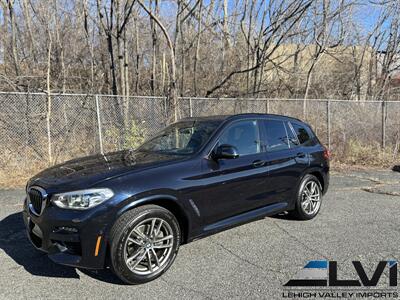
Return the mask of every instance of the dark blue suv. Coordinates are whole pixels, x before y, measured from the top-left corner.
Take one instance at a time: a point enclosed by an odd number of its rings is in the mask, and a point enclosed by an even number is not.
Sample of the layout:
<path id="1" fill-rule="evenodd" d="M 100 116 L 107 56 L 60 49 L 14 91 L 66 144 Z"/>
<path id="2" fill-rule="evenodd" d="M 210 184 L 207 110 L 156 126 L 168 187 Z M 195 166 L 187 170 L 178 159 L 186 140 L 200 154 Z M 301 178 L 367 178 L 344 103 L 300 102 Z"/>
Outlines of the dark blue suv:
<path id="1" fill-rule="evenodd" d="M 303 220 L 313 219 L 320 210 L 322 197 L 329 187 L 329 152 L 319 141 L 308 125 L 296 119 L 283 116 L 262 114 L 243 114 L 230 116 L 217 116 L 185 119 L 169 126 L 135 150 L 127 150 L 77 159 L 46 169 L 28 181 L 23 215 L 29 238 L 35 247 L 46 252 L 54 262 L 77 267 L 98 269 L 110 266 L 123 281 L 133 284 L 142 283 L 155 279 L 168 269 L 174 261 L 180 245 L 247 222 L 286 211 Z"/>

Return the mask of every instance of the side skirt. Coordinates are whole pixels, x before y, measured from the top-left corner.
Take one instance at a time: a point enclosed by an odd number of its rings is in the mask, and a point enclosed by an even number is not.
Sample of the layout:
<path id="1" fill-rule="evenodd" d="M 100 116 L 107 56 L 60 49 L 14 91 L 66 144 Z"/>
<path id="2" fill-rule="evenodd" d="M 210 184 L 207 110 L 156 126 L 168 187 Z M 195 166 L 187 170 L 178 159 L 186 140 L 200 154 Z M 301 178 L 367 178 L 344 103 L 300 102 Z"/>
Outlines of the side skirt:
<path id="1" fill-rule="evenodd" d="M 288 202 L 280 202 L 263 207 L 247 212 L 227 218 L 212 224 L 207 225 L 203 228 L 202 233 L 198 236 L 192 239 L 192 241 L 229 229 L 267 216 L 276 214 L 286 210 L 288 206 Z"/>

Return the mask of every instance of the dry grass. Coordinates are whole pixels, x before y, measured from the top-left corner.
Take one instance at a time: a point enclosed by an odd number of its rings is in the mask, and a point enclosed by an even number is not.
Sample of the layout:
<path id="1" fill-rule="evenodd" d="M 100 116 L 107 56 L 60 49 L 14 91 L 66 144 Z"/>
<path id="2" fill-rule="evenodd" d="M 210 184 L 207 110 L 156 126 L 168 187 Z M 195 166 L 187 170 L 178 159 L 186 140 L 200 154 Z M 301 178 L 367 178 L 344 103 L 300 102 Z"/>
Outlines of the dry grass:
<path id="1" fill-rule="evenodd" d="M 48 142 L 43 140 L 30 147 L 23 145 L 15 145 L 12 147 L 4 147 L 0 148 L 1 157 L 0 158 L 0 189 L 19 188 L 25 186 L 28 179 L 49 166 L 47 153 L 43 146 Z M 83 131 L 80 137 L 75 136 L 78 143 L 74 143 L 75 140 L 69 140 L 68 143 L 58 142 L 53 148 L 53 158 L 56 164 L 78 157 L 82 157 L 87 155 L 94 154 L 95 148 L 90 138 L 89 140 Z M 134 122 L 133 121 L 127 133 L 127 137 L 122 146 L 126 148 L 136 147 L 143 142 L 145 131 Z M 104 143 L 104 148 L 110 152 L 117 150 L 120 139 L 120 134 L 116 128 L 111 128 L 113 129 L 106 132 Z"/>
<path id="2" fill-rule="evenodd" d="M 7 189 L 23 187 L 26 185 L 27 180 L 49 166 L 47 157 L 43 156 L 36 152 L 21 146 L 22 147 L 14 147 L 13 152 L 9 149 L 1 149 L 2 153 L 0 163 L 0 189 Z M 67 156 L 68 157 L 62 157 L 57 161 L 58 163 L 67 160 L 71 158 Z"/>
<path id="3" fill-rule="evenodd" d="M 337 153 L 333 152 L 333 162 L 338 166 L 342 165 L 351 166 L 365 167 L 370 168 L 387 168 L 391 167 L 399 162 L 400 156 L 398 152 L 395 148 L 389 147 L 382 149 L 379 143 L 372 142 L 372 143 L 367 145 L 361 143 L 357 141 L 350 140 L 347 144 L 340 148 Z"/>
<path id="4" fill-rule="evenodd" d="M 31 178 L 33 175 L 46 168 L 46 166 L 37 166 L 39 165 L 29 168 L 9 168 L 0 170 L 0 189 L 7 189 L 20 188 L 25 186 L 29 178 Z"/>

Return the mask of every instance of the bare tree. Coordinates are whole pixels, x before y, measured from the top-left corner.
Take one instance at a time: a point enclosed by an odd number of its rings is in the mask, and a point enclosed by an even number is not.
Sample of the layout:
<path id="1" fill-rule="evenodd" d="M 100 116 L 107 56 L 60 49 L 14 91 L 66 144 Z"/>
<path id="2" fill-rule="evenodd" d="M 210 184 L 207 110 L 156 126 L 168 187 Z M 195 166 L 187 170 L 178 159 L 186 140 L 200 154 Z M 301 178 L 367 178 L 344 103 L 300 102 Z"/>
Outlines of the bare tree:
<path id="1" fill-rule="evenodd" d="M 168 96 L 169 100 L 169 106 L 173 112 L 173 120 L 176 121 L 177 119 L 177 101 L 176 78 L 176 66 L 174 48 L 172 40 L 166 28 L 156 16 L 145 6 L 141 0 L 137 1 L 146 12 L 156 23 L 160 28 L 167 42 L 168 47 L 170 55 L 171 75 L 169 87 L 169 92 Z"/>
<path id="2" fill-rule="evenodd" d="M 298 22 L 312 4 L 312 1 L 297 0 L 288 2 L 283 0 L 280 1 L 276 1 L 278 3 L 273 3 L 274 1 L 270 1 L 270 10 L 269 14 L 270 18 L 269 22 L 262 28 L 259 29 L 262 30 L 263 41 L 260 50 L 260 59 L 254 64 L 247 63 L 249 64 L 245 68 L 231 71 L 228 75 L 217 84 L 206 92 L 206 96 L 210 96 L 227 83 L 234 75 L 241 74 L 246 74 L 259 68 L 269 59 L 291 31 L 296 23 Z M 248 40 L 247 45 L 250 44 Z"/>
<path id="3" fill-rule="evenodd" d="M 169 107 L 175 107 L 177 96 L 249 96 L 302 97 L 306 99 L 314 97 L 377 98 L 387 97 L 398 98 L 400 90 L 396 88 L 399 51 L 399 3 L 394 0 L 374 0 L 357 2 L 350 0 L 180 0 L 165 1 L 153 0 L 90 0 L 76 1 L 0 0 L 1 14 L 0 50 L 2 54 L 0 65 L 0 90 L 47 91 L 48 28 L 52 31 L 51 86 L 53 92 L 106 93 L 123 96 L 114 99 L 115 112 L 127 121 L 129 112 L 129 94 L 167 96 Z M 378 17 L 365 25 L 354 11 L 363 11 L 366 7 L 379 12 Z M 303 109 L 307 110 L 306 100 Z M 328 80 L 330 76 L 337 80 Z"/>

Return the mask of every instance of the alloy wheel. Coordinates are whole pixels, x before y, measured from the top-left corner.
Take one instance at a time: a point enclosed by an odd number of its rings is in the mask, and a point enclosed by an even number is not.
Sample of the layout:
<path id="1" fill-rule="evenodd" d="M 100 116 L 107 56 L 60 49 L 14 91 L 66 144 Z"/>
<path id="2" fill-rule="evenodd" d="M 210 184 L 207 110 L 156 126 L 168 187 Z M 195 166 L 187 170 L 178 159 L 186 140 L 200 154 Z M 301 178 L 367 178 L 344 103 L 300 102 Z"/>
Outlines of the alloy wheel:
<path id="1" fill-rule="evenodd" d="M 315 214 L 319 210 L 321 203 L 321 193 L 320 189 L 318 185 L 315 181 L 311 180 L 305 184 L 302 194 L 302 196 L 301 205 L 303 210 L 306 214 L 311 215 Z"/>
<path id="2" fill-rule="evenodd" d="M 164 220 L 160 218 L 148 218 L 137 224 L 129 234 L 124 247 L 124 260 L 129 269 L 134 273 L 140 275 L 148 275 L 157 273 L 165 267 L 171 256 L 174 238 L 171 226 Z"/>

